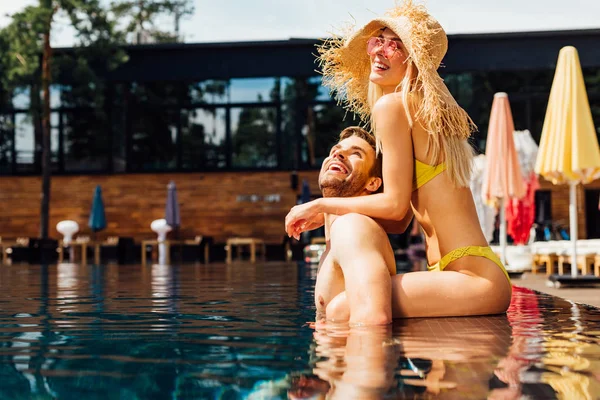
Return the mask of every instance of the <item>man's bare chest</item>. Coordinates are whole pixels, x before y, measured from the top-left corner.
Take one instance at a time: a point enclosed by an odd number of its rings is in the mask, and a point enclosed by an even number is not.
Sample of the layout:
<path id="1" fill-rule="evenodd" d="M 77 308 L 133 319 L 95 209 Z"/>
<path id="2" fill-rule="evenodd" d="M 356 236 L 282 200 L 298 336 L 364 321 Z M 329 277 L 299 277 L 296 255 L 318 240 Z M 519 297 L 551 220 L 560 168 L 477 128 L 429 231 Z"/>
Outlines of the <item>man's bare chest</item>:
<path id="1" fill-rule="evenodd" d="M 337 295 L 345 290 L 345 284 L 342 269 L 335 262 L 332 255 L 327 252 L 323 254 L 319 267 L 315 285 L 315 304 L 318 311 L 324 312 L 329 302 Z"/>

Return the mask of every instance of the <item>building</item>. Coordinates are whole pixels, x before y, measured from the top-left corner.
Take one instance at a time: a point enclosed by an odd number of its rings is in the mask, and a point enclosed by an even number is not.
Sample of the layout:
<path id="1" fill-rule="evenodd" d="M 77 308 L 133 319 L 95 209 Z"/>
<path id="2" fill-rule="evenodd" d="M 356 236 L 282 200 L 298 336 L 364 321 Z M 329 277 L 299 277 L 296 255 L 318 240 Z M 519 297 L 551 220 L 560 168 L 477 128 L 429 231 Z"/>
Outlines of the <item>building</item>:
<path id="1" fill-rule="evenodd" d="M 51 235 L 57 238 L 56 222 L 73 218 L 85 231 L 94 187 L 102 184 L 109 226 L 102 234 L 152 238 L 149 222 L 164 215 L 167 183 L 172 180 L 177 184 L 182 216 L 182 236 L 210 235 L 221 241 L 230 236 L 260 236 L 275 244 L 284 238 L 283 220 L 290 207 L 296 204 L 303 179 L 309 181 L 314 196 L 318 191 L 316 179 L 321 162 L 342 127 L 359 123 L 341 109 L 322 86 L 314 59 L 316 40 L 294 39 L 285 41 L 196 44 L 166 44 L 125 47 L 129 61 L 104 76 L 105 85 L 101 90 L 88 86 L 85 93 L 70 83 L 77 70 L 61 70 L 59 84 L 52 86 L 52 154 Z M 558 52 L 564 45 L 574 45 L 579 51 L 596 126 L 600 124 L 600 30 L 468 35 L 450 35 L 448 53 L 441 71 L 450 89 L 481 130 L 474 138 L 474 146 L 484 150 L 488 118 L 494 92 L 508 92 L 516 129 L 528 129 L 539 140 Z M 39 235 L 39 197 L 41 181 L 35 155 L 35 129 L 28 110 L 27 91 L 14 97 L 13 107 L 0 111 L 0 235 L 7 237 Z M 598 202 L 600 181 L 579 188 L 579 237 L 600 237 Z M 568 188 L 544 182 L 537 198 L 544 211 L 541 218 L 568 225 Z M 74 49 L 58 49 L 56 54 L 69 54 Z"/>

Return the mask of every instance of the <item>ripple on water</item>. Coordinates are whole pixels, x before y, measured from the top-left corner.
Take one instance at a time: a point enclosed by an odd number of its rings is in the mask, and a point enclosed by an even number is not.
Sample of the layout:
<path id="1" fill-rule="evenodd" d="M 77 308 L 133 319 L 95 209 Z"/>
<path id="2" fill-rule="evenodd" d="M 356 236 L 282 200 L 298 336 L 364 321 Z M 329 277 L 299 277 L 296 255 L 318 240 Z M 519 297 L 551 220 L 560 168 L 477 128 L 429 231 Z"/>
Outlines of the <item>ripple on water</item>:
<path id="1" fill-rule="evenodd" d="M 306 324 L 314 319 L 314 270 L 307 266 L 281 263 L 222 265 L 187 265 L 161 268 L 136 266 L 26 266 L 0 268 L 0 398 L 21 399 L 40 397 L 101 399 L 138 398 L 243 399 L 290 398 L 320 394 L 341 398 L 523 398 L 600 398 L 600 312 L 596 309 L 516 287 L 508 314 L 482 317 L 397 320 L 385 329 L 327 325 L 312 329 Z"/>

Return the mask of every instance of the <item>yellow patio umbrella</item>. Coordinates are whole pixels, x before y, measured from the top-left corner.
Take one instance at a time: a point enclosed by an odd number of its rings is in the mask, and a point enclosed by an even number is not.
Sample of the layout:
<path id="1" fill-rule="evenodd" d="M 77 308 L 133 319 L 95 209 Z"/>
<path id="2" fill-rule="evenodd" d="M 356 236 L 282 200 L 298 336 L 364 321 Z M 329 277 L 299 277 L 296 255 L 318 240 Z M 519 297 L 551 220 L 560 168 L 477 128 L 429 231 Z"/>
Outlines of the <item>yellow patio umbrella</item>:
<path id="1" fill-rule="evenodd" d="M 569 208 L 571 248 L 571 270 L 573 278 L 577 276 L 576 250 L 577 229 L 576 185 L 588 183 L 600 177 L 600 151 L 584 82 L 578 54 L 576 49 L 570 45 L 560 50 L 541 136 L 540 145 L 535 167 L 535 172 L 556 184 L 570 184 L 570 203 Z"/>

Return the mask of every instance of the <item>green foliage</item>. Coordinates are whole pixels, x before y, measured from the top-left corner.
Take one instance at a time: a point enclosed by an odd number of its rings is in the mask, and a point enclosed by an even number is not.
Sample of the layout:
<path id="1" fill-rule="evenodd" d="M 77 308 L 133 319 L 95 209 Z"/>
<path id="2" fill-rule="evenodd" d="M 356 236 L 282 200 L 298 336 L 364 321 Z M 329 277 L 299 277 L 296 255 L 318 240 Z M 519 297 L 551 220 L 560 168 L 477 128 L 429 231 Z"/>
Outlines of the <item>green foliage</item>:
<path id="1" fill-rule="evenodd" d="M 180 17 L 191 15 L 194 11 L 193 1 L 189 0 L 116 0 L 111 3 L 110 8 L 116 19 L 124 26 L 123 30 L 130 40 L 130 42 L 137 43 L 143 43 L 148 41 L 165 42 L 178 41 L 178 22 Z M 175 18 L 175 27 L 174 32 L 165 31 L 160 29 L 156 24 L 156 22 L 160 16 L 173 15 Z"/>
<path id="2" fill-rule="evenodd" d="M 240 111 L 237 129 L 233 133 L 233 146 L 234 160 L 233 162 L 235 167 L 273 167 L 277 165 L 275 136 L 276 128 L 275 124 L 276 120 L 275 110 L 271 108 L 245 108 Z"/>
<path id="3" fill-rule="evenodd" d="M 0 56 L 0 63 L 2 70 L 0 77 L 0 82 L 5 91 L 9 92 L 18 86 L 30 84 L 39 69 L 43 35 L 46 29 L 48 20 L 50 16 L 50 11 L 40 6 L 29 6 L 22 11 L 13 15 L 11 24 L 0 31 L 0 46 L 3 50 Z"/>

